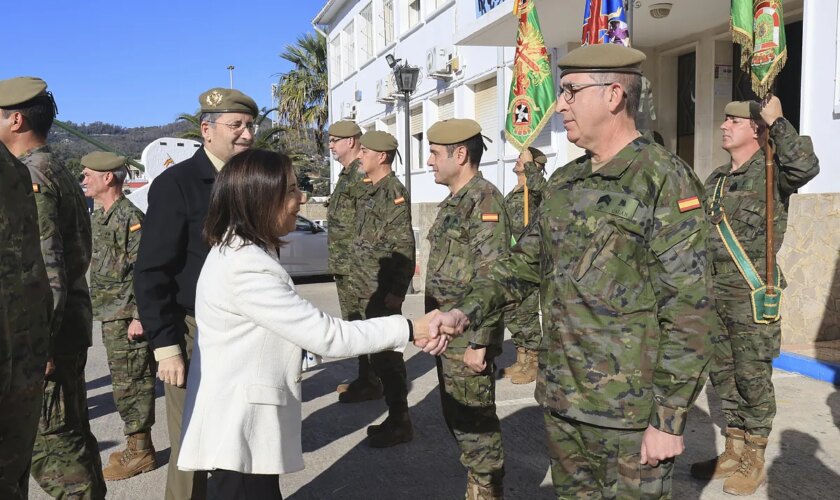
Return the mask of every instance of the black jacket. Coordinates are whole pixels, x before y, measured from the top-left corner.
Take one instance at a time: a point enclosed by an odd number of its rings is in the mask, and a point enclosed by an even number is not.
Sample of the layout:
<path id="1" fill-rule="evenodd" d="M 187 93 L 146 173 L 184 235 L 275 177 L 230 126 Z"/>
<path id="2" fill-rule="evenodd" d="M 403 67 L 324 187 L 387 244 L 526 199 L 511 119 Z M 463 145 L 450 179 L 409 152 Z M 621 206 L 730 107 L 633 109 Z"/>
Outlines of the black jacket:
<path id="1" fill-rule="evenodd" d="M 202 237 L 202 230 L 209 206 L 211 192 L 217 172 L 202 147 L 190 158 L 166 170 L 152 182 L 148 196 L 148 210 L 145 216 L 138 256 L 135 266 L 134 287 L 140 320 L 153 348 L 182 344 L 185 327 L 183 321 L 185 315 L 194 315 L 195 292 L 198 278 L 209 249 Z"/>

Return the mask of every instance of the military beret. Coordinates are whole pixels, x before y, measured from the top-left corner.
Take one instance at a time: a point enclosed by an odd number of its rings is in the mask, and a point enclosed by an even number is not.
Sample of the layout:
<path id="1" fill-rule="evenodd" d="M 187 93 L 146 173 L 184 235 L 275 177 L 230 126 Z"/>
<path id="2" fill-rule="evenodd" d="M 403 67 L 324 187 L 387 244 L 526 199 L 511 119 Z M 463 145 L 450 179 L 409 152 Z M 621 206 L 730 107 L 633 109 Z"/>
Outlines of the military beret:
<path id="1" fill-rule="evenodd" d="M 734 101 L 727 104 L 724 110 L 725 116 L 731 116 L 756 120 L 761 120 L 761 114 L 760 116 L 761 107 L 758 102 L 750 100 L 751 101 Z"/>
<path id="2" fill-rule="evenodd" d="M 220 113 L 233 112 L 246 113 L 256 117 L 259 113 L 258 107 L 254 100 L 240 91 L 234 89 L 220 88 L 213 88 L 199 95 L 200 109 L 201 113 Z"/>
<path id="3" fill-rule="evenodd" d="M 331 124 L 328 130 L 328 135 L 340 138 L 354 137 L 362 134 L 360 127 L 355 122 L 348 120 L 343 120 Z"/>
<path id="4" fill-rule="evenodd" d="M 368 149 L 379 152 L 387 152 L 396 150 L 398 147 L 398 143 L 395 137 L 386 132 L 380 131 L 370 131 L 361 136 L 360 143 Z"/>
<path id="5" fill-rule="evenodd" d="M 572 73 L 593 73 L 598 72 L 642 74 L 640 65 L 646 58 L 645 54 L 641 51 L 617 44 L 597 44 L 583 46 L 569 52 L 558 61 L 558 65 L 561 70 L 561 76 Z"/>
<path id="6" fill-rule="evenodd" d="M 99 151 L 95 151 L 86 155 L 81 158 L 81 165 L 94 171 L 103 172 L 111 171 L 125 166 L 127 158 L 111 152 Z"/>
<path id="7" fill-rule="evenodd" d="M 470 119 L 449 119 L 434 123 L 427 131 L 428 141 L 433 144 L 448 145 L 461 143 L 481 133 L 482 129 L 477 121 Z"/>
<path id="8" fill-rule="evenodd" d="M 47 95 L 47 85 L 45 81 L 36 77 L 17 77 L 0 81 L 0 108 L 9 108 L 28 101 L 40 95 Z"/>
<path id="9" fill-rule="evenodd" d="M 538 149 L 533 147 L 528 147 L 529 150 L 532 156 L 534 162 L 544 165 L 547 163 L 547 158 L 543 152 Z"/>

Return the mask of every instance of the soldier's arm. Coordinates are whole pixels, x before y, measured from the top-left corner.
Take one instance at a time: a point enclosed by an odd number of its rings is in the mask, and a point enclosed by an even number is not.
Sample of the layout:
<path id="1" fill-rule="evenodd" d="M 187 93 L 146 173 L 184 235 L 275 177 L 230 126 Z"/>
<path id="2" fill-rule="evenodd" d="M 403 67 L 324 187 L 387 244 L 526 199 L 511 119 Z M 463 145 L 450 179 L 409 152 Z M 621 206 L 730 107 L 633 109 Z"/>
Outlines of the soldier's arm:
<path id="1" fill-rule="evenodd" d="M 780 191 L 784 194 L 791 194 L 815 177 L 819 172 L 819 162 L 814 152 L 811 137 L 799 135 L 791 123 L 783 117 L 779 117 L 770 128 L 770 135 L 776 147 L 776 156 L 779 169 L 779 183 Z"/>
<path id="2" fill-rule="evenodd" d="M 388 208 L 390 212 L 388 220 L 388 229 L 385 234 L 386 240 L 385 244 L 390 250 L 391 254 L 389 259 L 390 263 L 391 288 L 390 293 L 397 297 L 404 297 L 414 274 L 415 262 L 415 243 L 411 219 L 410 207 L 407 198 L 400 193 L 395 193 L 397 197 L 392 197 L 393 203 Z"/>
<path id="3" fill-rule="evenodd" d="M 650 245 L 651 250 L 650 275 L 658 301 L 658 321 L 660 329 L 657 363 L 653 371 L 654 403 L 649 424 L 656 429 L 672 434 L 682 435 L 688 410 L 705 384 L 706 370 L 711 355 L 710 330 L 714 320 L 710 271 L 707 265 L 707 239 L 710 227 L 701 206 L 681 213 L 677 203 L 682 200 L 702 199 L 701 187 L 686 166 L 678 167 L 664 181 L 655 213 L 654 229 Z"/>
<path id="4" fill-rule="evenodd" d="M 129 275 L 124 278 L 133 280 L 133 273 L 138 254 L 142 231 L 143 219 L 142 214 L 136 213 L 132 213 L 126 228 L 126 244 L 125 253 L 130 266 Z M 139 315 L 137 310 L 136 297 L 133 293 L 126 308 L 126 312 L 131 314 L 132 319 L 139 320 Z"/>

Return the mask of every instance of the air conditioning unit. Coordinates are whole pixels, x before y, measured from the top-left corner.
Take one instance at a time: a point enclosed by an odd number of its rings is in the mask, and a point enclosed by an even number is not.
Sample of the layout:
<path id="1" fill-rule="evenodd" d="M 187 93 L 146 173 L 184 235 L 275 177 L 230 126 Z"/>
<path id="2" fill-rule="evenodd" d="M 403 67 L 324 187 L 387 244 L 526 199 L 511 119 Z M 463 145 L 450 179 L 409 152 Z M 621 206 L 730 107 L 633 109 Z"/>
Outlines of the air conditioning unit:
<path id="1" fill-rule="evenodd" d="M 396 100 L 393 94 L 396 92 L 394 82 L 390 77 L 377 80 L 376 91 L 376 101 L 382 103 L 392 103 Z"/>
<path id="2" fill-rule="evenodd" d="M 343 102 L 341 105 L 341 118 L 350 120 L 355 119 L 356 113 L 356 106 L 351 102 Z"/>
<path id="3" fill-rule="evenodd" d="M 426 59 L 426 71 L 427 75 L 433 78 L 444 79 L 448 79 L 452 78 L 453 69 L 451 63 L 454 55 L 451 48 L 437 47 L 433 47 L 427 50 Z"/>

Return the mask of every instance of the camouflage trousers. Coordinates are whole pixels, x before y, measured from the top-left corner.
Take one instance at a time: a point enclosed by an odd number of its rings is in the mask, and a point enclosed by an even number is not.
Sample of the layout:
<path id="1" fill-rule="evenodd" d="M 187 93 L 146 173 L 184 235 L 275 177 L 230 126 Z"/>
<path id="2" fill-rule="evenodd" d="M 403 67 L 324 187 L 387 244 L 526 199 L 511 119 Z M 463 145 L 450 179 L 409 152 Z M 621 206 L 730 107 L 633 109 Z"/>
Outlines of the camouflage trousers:
<path id="1" fill-rule="evenodd" d="M 106 489 L 97 441 L 90 429 L 86 396 L 85 369 L 87 354 L 86 350 L 76 355 L 54 357 L 55 372 L 44 381 L 39 429 L 35 441 L 31 465 L 32 476 L 47 493 L 56 498 L 91 499 L 105 499 Z"/>
<path id="2" fill-rule="evenodd" d="M 529 295 L 513 310 L 505 313 L 505 325 L 511 333 L 513 342 L 516 347 L 521 347 L 530 350 L 535 351 L 539 350 L 542 335 L 539 314 L 539 292 L 534 292 Z"/>
<path id="3" fill-rule="evenodd" d="M 481 485 L 502 487 L 504 474 L 504 458 L 500 422 L 496 413 L 495 396 L 495 372 L 494 359 L 500 354 L 501 348 L 491 346 L 487 348 L 486 369 L 481 373 L 475 373 L 462 361 L 466 348 L 451 345 L 436 360 L 443 415 L 448 429 L 455 439 L 461 451 L 460 461 L 468 470 L 476 482 Z"/>
<path id="4" fill-rule="evenodd" d="M 544 419 L 547 436 L 553 485 L 557 499 L 587 498 L 592 499 L 651 499 L 670 498 L 674 461 L 661 462 L 655 467 L 640 464 L 640 452 L 644 429 L 616 429 L 600 427 L 564 418 L 550 411 L 544 411 Z"/>
<path id="5" fill-rule="evenodd" d="M 350 276 L 346 275 L 334 275 L 341 314 L 343 320 L 361 319 L 358 317 L 351 318 L 351 313 L 358 310 L 358 294 L 351 282 Z M 359 366 L 358 371 L 358 380 L 368 380 L 372 382 L 375 380 L 376 376 L 372 368 L 372 364 L 368 355 L 358 357 Z"/>
<path id="6" fill-rule="evenodd" d="M 155 364 L 147 341 L 128 340 L 127 333 L 131 319 L 102 322 L 102 331 L 103 343 L 106 349 L 113 390 L 113 396 L 116 407 L 124 423 L 124 435 L 150 431 L 155 421 Z"/>
<path id="7" fill-rule="evenodd" d="M 27 387 L 11 391 L 0 398 L 0 467 L 0 498 L 14 500 L 26 500 L 28 496 L 29 477 L 32 453 L 37 431 L 43 393 L 43 383 L 37 382 Z"/>
<path id="8" fill-rule="evenodd" d="M 728 426 L 745 430 L 752 435 L 769 437 L 776 412 L 774 388 L 772 381 L 772 360 L 779 355 L 781 339 L 780 322 L 769 324 L 757 324 L 753 322 L 748 288 L 739 273 L 740 283 L 731 283 L 715 275 L 715 299 L 717 311 L 722 323 L 719 334 L 714 336 L 714 354 L 711 365 L 710 378 L 721 401 L 721 406 Z"/>

